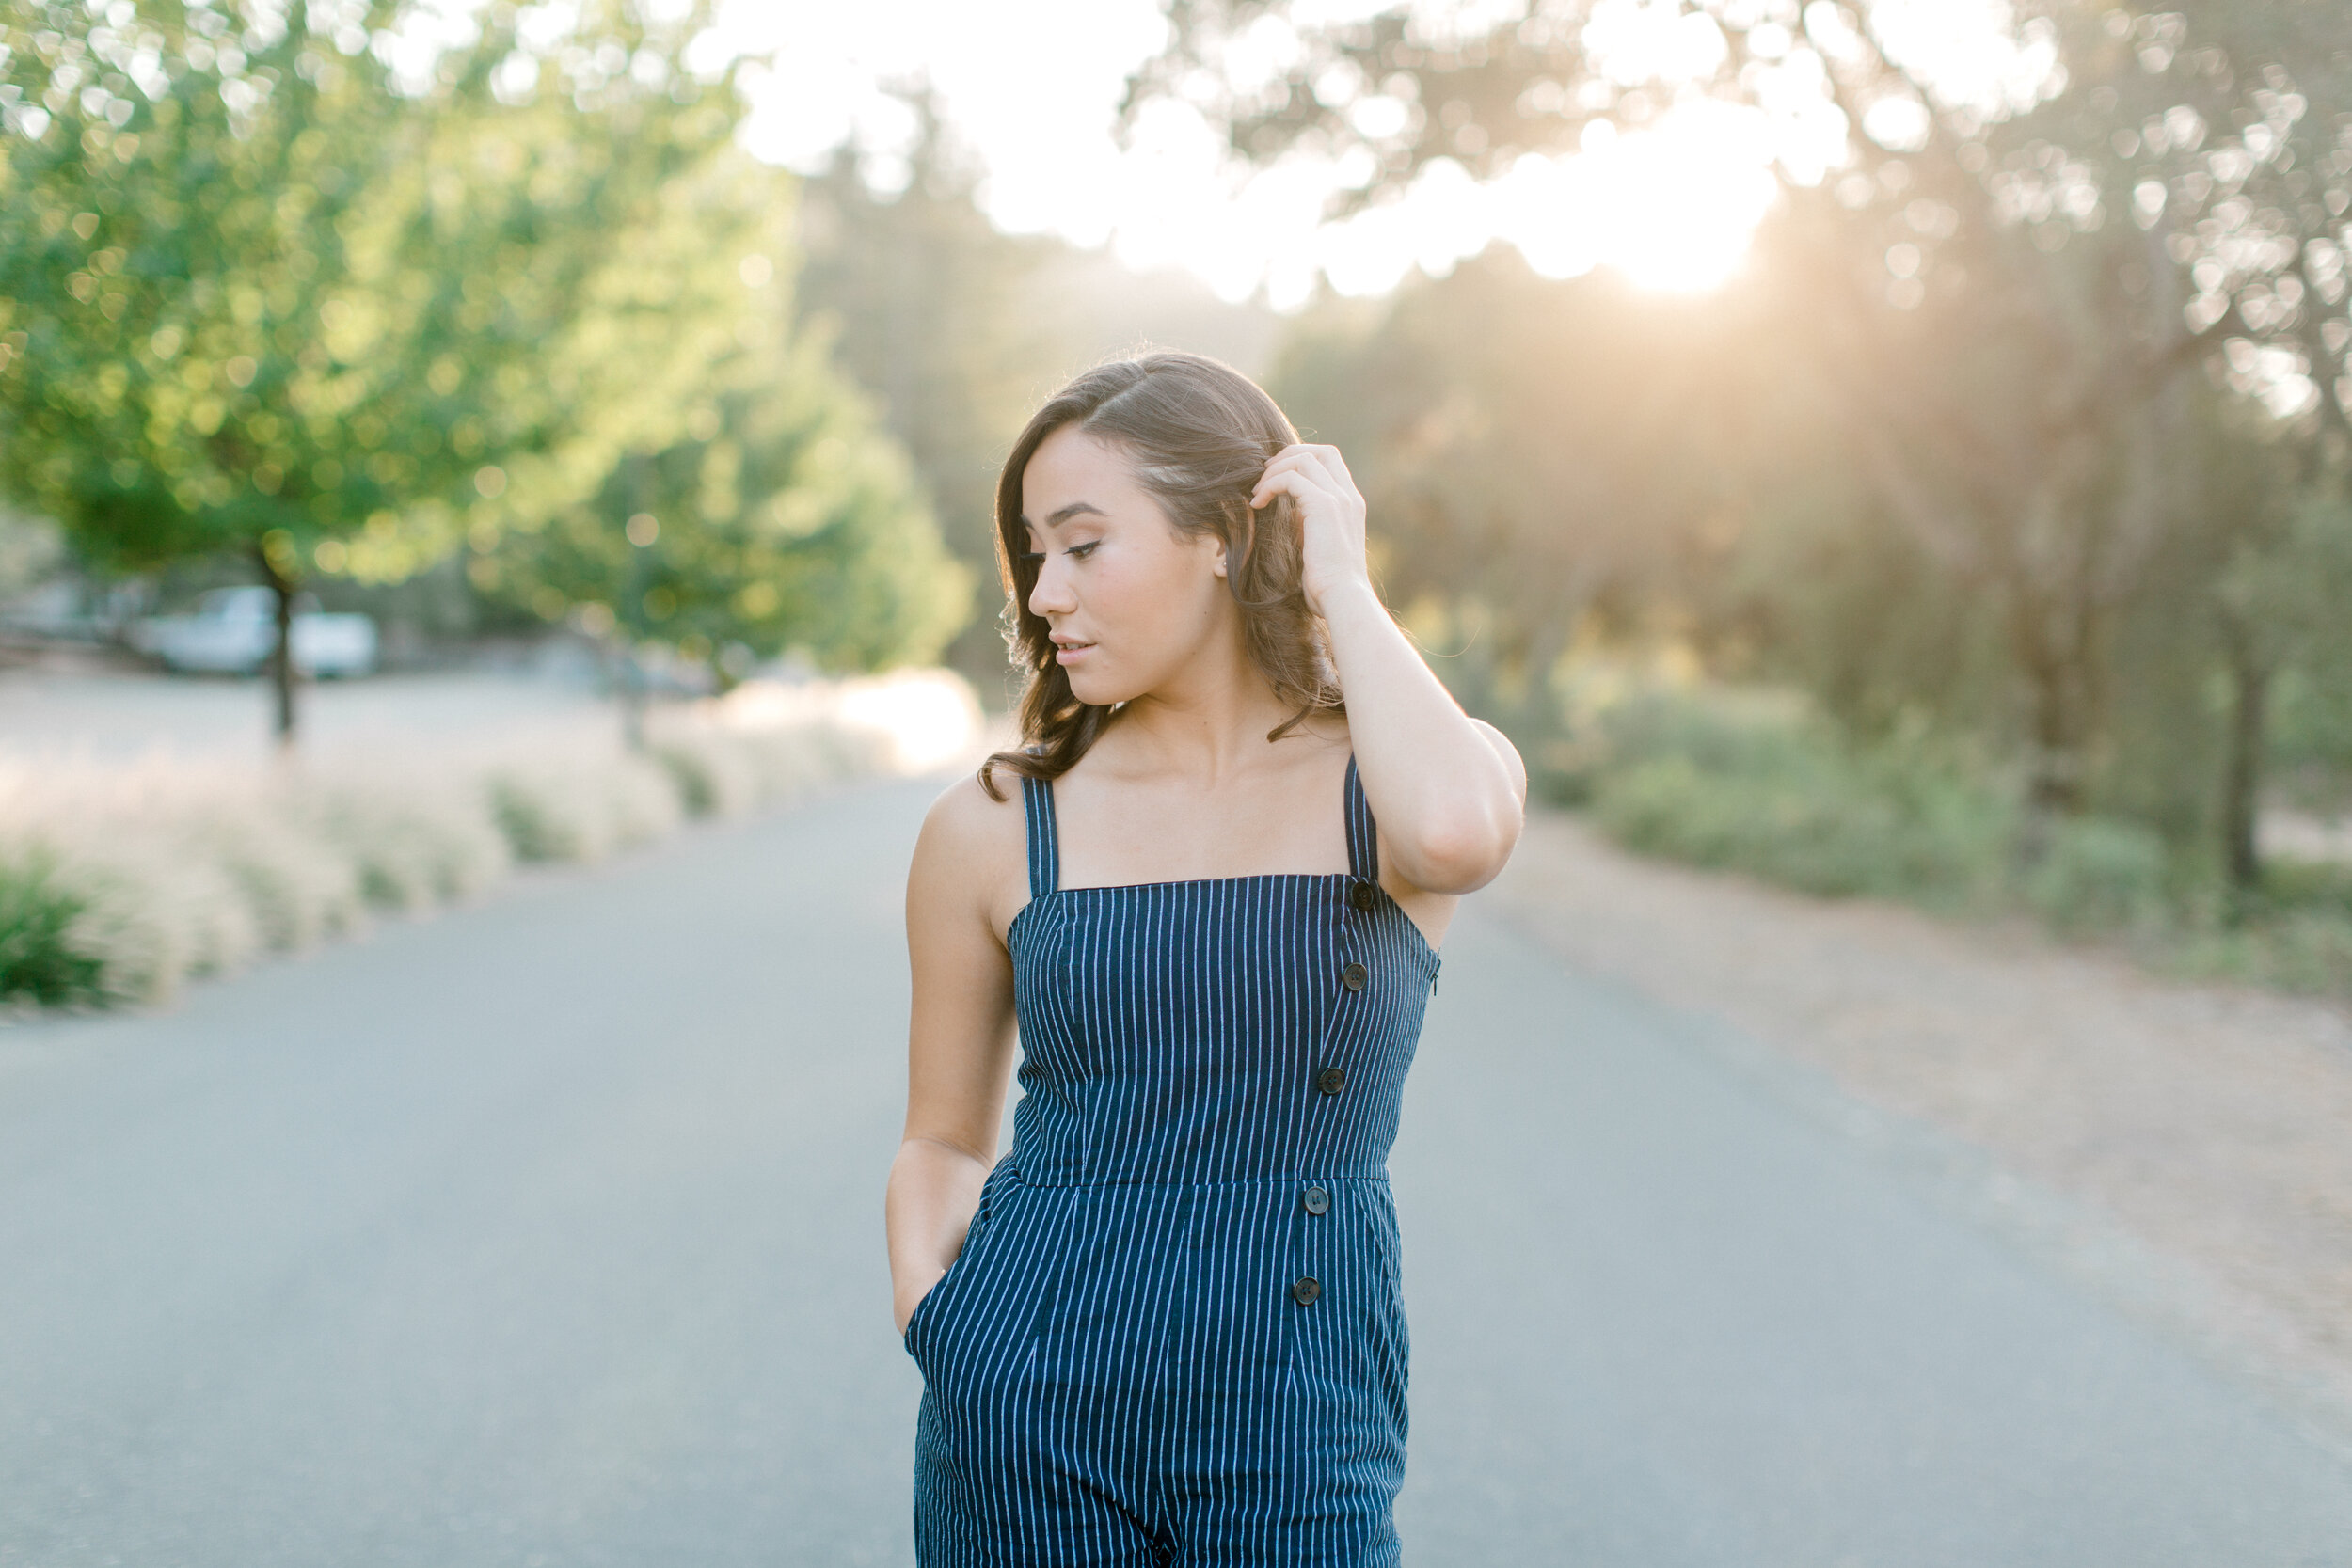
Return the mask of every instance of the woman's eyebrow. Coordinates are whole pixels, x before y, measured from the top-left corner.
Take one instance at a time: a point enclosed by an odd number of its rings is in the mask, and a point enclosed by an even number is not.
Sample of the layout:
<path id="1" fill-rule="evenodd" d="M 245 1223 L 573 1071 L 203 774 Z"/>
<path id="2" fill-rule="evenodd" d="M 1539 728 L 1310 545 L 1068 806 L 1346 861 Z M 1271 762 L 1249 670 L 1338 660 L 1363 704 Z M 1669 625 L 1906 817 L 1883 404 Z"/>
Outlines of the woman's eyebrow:
<path id="1" fill-rule="evenodd" d="M 1044 525 L 1048 529 L 1056 528 L 1076 515 L 1088 514 L 1102 516 L 1109 515 L 1104 510 L 1090 502 L 1076 501 L 1058 509 L 1049 515 Z M 1025 526 L 1034 528 L 1039 526 L 1025 515 L 1021 520 Z"/>

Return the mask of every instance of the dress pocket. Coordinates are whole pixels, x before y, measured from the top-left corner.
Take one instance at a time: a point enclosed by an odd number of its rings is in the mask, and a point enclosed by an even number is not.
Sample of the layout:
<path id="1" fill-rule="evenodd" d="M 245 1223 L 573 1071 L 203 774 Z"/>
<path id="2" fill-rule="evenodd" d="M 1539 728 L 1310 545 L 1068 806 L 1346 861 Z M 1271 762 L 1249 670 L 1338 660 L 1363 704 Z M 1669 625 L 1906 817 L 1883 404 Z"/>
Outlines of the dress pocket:
<path id="1" fill-rule="evenodd" d="M 1390 1304 L 1401 1304 L 1402 1292 L 1399 1238 L 1393 1218 L 1375 1206 L 1367 1205 L 1362 1218 L 1369 1250 L 1375 1261 L 1380 1283 Z"/>
<path id="2" fill-rule="evenodd" d="M 1405 1418 L 1403 1397 L 1409 1379 L 1410 1339 L 1402 1282 L 1401 1238 L 1392 1212 L 1375 1210 L 1367 1214 L 1367 1227 L 1382 1295 L 1374 1328 L 1374 1339 L 1393 1401 L 1401 1431 Z"/>
<path id="3" fill-rule="evenodd" d="M 902 1343 L 910 1354 L 919 1354 L 917 1347 L 919 1333 L 928 1320 L 935 1315 L 935 1307 L 965 1272 L 990 1220 L 988 1192 L 984 1187 L 979 1206 L 967 1226 L 966 1234 L 957 1256 L 943 1275 L 919 1300 L 902 1334 Z"/>

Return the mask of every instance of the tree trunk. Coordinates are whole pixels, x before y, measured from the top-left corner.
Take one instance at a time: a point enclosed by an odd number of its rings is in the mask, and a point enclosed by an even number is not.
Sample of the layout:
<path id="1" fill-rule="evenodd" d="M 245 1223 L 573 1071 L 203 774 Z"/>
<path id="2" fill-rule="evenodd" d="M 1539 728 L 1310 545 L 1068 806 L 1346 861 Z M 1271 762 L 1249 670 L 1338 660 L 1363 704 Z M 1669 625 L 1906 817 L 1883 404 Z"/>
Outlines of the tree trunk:
<path id="1" fill-rule="evenodd" d="M 2084 806 L 2088 755 L 2091 737 L 2092 684 L 2088 664 L 2092 655 L 2085 616 L 2049 606 L 2042 596 L 2025 593 L 2013 612 L 2014 647 L 2028 688 L 2030 755 L 2027 781 L 2027 802 L 2030 813 L 2046 817 L 2076 815 Z"/>
<path id="2" fill-rule="evenodd" d="M 646 751 L 646 720 L 649 704 L 648 681 L 643 665 L 632 650 L 623 655 L 625 677 L 624 711 L 624 738 L 627 748 L 633 752 L 641 753 Z"/>
<path id="3" fill-rule="evenodd" d="M 274 594 L 274 645 L 266 664 L 275 694 L 274 736 L 280 749 L 292 749 L 296 734 L 295 673 L 291 650 L 294 595 L 297 585 L 292 578 L 280 573 L 265 549 L 256 548 L 256 558 Z"/>
<path id="4" fill-rule="evenodd" d="M 2221 833 L 2227 879 L 2233 894 L 2242 897 L 2257 891 L 2263 875 L 2258 838 L 2259 801 L 2266 725 L 2266 702 L 2271 671 L 2253 652 L 2250 637 L 2234 628 L 2224 638 L 2230 656 L 2233 694 L 2221 805 Z"/>
<path id="5" fill-rule="evenodd" d="M 612 693 L 617 700 L 625 749 L 640 754 L 646 750 L 646 722 L 649 696 L 644 672 L 626 630 L 618 630 L 603 639 L 603 655 Z"/>

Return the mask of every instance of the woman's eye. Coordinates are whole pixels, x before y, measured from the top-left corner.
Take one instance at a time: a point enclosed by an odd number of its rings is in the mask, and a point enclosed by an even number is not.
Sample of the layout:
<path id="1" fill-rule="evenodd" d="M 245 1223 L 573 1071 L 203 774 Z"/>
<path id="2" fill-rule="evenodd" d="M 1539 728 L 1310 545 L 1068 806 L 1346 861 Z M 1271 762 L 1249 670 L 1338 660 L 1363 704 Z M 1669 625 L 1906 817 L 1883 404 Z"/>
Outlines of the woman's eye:
<path id="1" fill-rule="evenodd" d="M 1017 559 L 1025 562 L 1041 562 L 1044 558 L 1044 552 L 1041 550 L 1025 550 L 1018 554 Z"/>
<path id="2" fill-rule="evenodd" d="M 1074 558 L 1084 560 L 1097 548 L 1100 542 L 1094 541 L 1072 546 L 1065 552 Z"/>

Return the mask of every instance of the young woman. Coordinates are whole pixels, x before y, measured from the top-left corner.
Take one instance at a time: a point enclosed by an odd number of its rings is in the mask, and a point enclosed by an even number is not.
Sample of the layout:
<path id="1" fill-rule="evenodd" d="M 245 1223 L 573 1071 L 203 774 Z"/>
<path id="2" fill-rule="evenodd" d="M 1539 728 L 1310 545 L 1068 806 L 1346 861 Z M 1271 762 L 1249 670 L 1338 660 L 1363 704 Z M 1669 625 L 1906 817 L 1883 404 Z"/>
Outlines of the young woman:
<path id="1" fill-rule="evenodd" d="M 1336 449 L 1303 444 L 1267 395 L 1235 371 L 1201 356 L 1161 353 L 1084 373 L 1037 412 L 1000 477 L 996 516 L 1025 740 L 940 797 L 922 828 L 907 887 L 913 994 L 909 1111 L 885 1204 L 898 1323 L 927 1383 L 916 1431 L 915 1539 L 925 1565 L 1394 1563 L 1399 1549 L 1390 1510 L 1405 1468 L 1406 1351 L 1397 1228 L 1384 1165 L 1445 928 L 1457 898 L 1499 873 L 1522 826 L 1525 769 L 1503 736 L 1461 712 L 1391 620 L 1368 581 L 1363 503 Z M 994 1158 L 1018 1022 L 1023 1089 L 1010 1155 Z"/>

